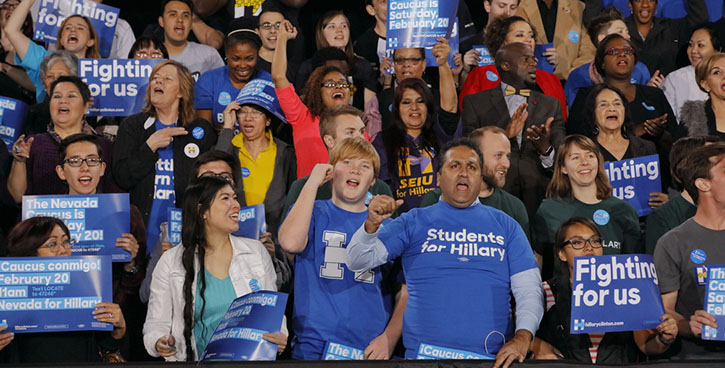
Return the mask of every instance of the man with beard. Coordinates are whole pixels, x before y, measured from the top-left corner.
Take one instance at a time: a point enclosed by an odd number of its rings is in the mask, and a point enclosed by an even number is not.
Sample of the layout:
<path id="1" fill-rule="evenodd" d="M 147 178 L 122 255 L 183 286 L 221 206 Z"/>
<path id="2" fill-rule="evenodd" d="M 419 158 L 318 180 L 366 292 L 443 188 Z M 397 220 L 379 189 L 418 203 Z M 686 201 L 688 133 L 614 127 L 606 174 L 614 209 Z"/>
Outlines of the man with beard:
<path id="1" fill-rule="evenodd" d="M 494 367 L 507 367 L 514 361 L 523 362 L 543 314 L 543 298 L 539 270 L 530 246 L 522 229 L 512 218 L 501 211 L 480 204 L 477 198 L 482 186 L 483 160 L 478 145 L 468 137 L 450 141 L 440 152 L 437 170 L 437 182 L 442 191 L 441 201 L 429 207 L 413 209 L 383 224 L 403 202 L 386 196 L 375 196 L 368 205 L 367 218 L 351 239 L 346 249 L 346 265 L 354 272 L 366 271 L 400 258 L 410 296 L 407 303 L 403 320 L 403 340 L 407 359 L 454 359 L 495 357 Z M 514 296 L 516 304 L 515 319 L 511 308 L 510 294 Z"/>
<path id="2" fill-rule="evenodd" d="M 495 55 L 495 64 L 501 79 L 500 87 L 486 90 L 463 97 L 462 107 L 463 134 L 469 134 L 476 129 L 485 126 L 497 126 L 503 129 L 511 144 L 511 166 L 507 173 L 504 189 L 523 201 L 530 219 L 533 216 L 544 196 L 548 178 L 545 171 L 553 165 L 554 150 L 563 140 L 565 132 L 559 100 L 529 88 L 536 88 L 536 60 L 530 47 L 522 43 L 510 43 L 500 48 Z"/>
<path id="3" fill-rule="evenodd" d="M 473 131 L 468 137 L 477 143 L 482 153 L 484 169 L 482 174 L 483 182 L 478 197 L 481 204 L 501 210 L 516 220 L 521 226 L 529 238 L 529 221 L 524 204 L 517 198 L 502 189 L 506 182 L 506 175 L 510 166 L 511 147 L 510 142 L 503 129 L 495 126 L 487 126 Z M 441 195 L 441 188 L 437 188 L 424 196 L 421 203 L 421 207 L 427 207 L 438 202 Z"/>

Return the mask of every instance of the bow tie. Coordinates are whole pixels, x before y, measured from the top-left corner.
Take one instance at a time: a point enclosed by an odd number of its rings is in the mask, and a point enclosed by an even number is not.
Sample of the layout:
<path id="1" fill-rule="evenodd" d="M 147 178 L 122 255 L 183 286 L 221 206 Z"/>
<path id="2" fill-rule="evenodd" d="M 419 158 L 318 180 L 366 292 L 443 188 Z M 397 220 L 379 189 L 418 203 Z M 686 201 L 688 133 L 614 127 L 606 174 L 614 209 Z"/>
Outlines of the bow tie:
<path id="1" fill-rule="evenodd" d="M 505 96 L 509 96 L 514 94 L 518 94 L 525 97 L 529 97 L 532 90 L 528 89 L 516 89 L 509 85 L 505 88 L 504 92 Z"/>

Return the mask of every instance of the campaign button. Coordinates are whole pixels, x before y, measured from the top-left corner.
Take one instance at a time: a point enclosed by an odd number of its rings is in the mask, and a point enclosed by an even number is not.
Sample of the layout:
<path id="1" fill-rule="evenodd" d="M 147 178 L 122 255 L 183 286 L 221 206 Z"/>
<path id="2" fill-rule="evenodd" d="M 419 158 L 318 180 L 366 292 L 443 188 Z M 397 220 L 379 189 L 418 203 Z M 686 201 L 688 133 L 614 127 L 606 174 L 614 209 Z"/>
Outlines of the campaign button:
<path id="1" fill-rule="evenodd" d="M 193 143 L 188 143 L 184 148 L 184 152 L 187 157 L 191 158 L 195 158 L 199 155 L 200 151 L 199 147 L 197 144 Z"/>

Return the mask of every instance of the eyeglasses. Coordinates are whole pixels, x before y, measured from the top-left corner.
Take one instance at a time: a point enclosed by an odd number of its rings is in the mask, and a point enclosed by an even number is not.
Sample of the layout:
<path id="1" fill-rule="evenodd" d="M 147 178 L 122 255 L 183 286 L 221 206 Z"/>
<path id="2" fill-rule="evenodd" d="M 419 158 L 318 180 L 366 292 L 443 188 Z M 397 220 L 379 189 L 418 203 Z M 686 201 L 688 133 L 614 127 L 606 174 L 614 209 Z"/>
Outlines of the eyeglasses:
<path id="1" fill-rule="evenodd" d="M 237 115 L 240 116 L 246 116 L 259 117 L 263 115 L 264 115 L 264 113 L 255 109 L 242 109 L 238 111 Z"/>
<path id="2" fill-rule="evenodd" d="M 605 54 L 608 55 L 612 56 L 619 55 L 631 55 L 635 54 L 635 50 L 633 48 L 629 47 L 625 47 L 621 48 L 610 48 L 605 51 Z"/>
<path id="3" fill-rule="evenodd" d="M 424 60 L 426 59 L 419 57 L 417 58 L 395 58 L 394 61 L 397 64 L 404 64 L 408 63 L 412 65 L 417 65 Z"/>
<path id="4" fill-rule="evenodd" d="M 205 171 L 198 176 L 201 177 L 212 177 L 210 176 L 220 177 L 225 179 L 231 183 L 235 182 L 234 181 L 233 178 L 233 174 L 230 172 L 223 172 Z"/>
<path id="5" fill-rule="evenodd" d="M 7 3 L 0 4 L 0 9 L 15 9 L 19 4 L 20 3 L 16 3 L 10 4 L 6 2 Z"/>
<path id="6" fill-rule="evenodd" d="M 62 250 L 63 249 L 71 249 L 73 245 L 73 241 L 69 240 L 66 240 L 60 243 L 54 241 L 42 245 L 38 248 L 46 248 L 56 253 Z"/>
<path id="7" fill-rule="evenodd" d="M 62 163 L 67 164 L 72 167 L 81 167 L 84 161 L 89 167 L 99 166 L 102 161 L 101 157 L 90 157 L 84 158 L 76 157 L 72 157 L 64 160 Z"/>
<path id="8" fill-rule="evenodd" d="M 598 237 L 594 237 L 589 239 L 584 239 L 580 237 L 575 237 L 563 243 L 564 246 L 571 245 L 572 249 L 578 250 L 583 249 L 587 243 L 593 248 L 602 248 L 602 239 Z"/>
<path id="9" fill-rule="evenodd" d="M 145 51 L 139 51 L 135 53 L 135 58 L 145 59 L 149 58 L 154 59 L 159 59 L 164 58 L 163 54 L 161 52 L 157 51 L 150 53 L 150 54 Z"/>
<path id="10" fill-rule="evenodd" d="M 348 89 L 350 86 L 350 84 L 346 82 L 325 81 L 324 83 L 323 81 L 322 87 L 329 88 L 336 88 L 338 87 L 344 89 Z"/>
<path id="11" fill-rule="evenodd" d="M 263 22 L 265 23 L 260 24 L 260 28 L 267 31 L 271 30 L 273 27 L 278 30 L 279 30 L 281 26 L 281 22 L 272 23 L 268 22 Z"/>

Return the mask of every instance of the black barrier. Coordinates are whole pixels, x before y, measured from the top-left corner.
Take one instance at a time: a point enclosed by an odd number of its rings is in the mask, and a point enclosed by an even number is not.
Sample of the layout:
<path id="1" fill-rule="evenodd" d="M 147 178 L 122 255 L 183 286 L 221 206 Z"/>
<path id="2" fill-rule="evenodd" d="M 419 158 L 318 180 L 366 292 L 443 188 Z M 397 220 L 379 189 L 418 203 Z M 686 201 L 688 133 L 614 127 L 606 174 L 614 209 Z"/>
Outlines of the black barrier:
<path id="1" fill-rule="evenodd" d="M 198 367 L 229 368 L 242 366 L 248 368 L 260 367 L 309 368 L 321 367 L 326 368 L 460 368 L 488 368 L 493 366 L 493 361 L 465 360 L 443 360 L 439 361 L 425 360 L 394 360 L 390 361 L 277 361 L 255 362 L 216 362 L 202 363 L 190 362 L 160 363 L 156 362 L 113 364 L 97 364 L 87 363 L 67 365 L 62 364 L 20 365 L 22 367 L 51 367 L 55 368 L 88 367 L 116 367 L 133 368 L 170 367 L 179 368 L 183 367 L 194 368 Z M 700 361 L 670 361 L 650 362 L 627 365 L 596 365 L 598 367 L 631 367 L 643 365 L 654 368 L 696 368 L 725 367 L 725 360 L 704 360 Z M 515 363 L 510 367 L 539 368 L 564 368 L 591 367 L 595 365 L 569 361 L 542 361 L 528 361 L 524 363 Z"/>

